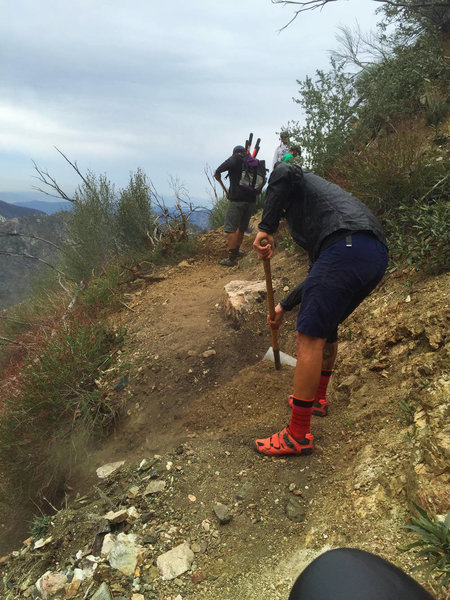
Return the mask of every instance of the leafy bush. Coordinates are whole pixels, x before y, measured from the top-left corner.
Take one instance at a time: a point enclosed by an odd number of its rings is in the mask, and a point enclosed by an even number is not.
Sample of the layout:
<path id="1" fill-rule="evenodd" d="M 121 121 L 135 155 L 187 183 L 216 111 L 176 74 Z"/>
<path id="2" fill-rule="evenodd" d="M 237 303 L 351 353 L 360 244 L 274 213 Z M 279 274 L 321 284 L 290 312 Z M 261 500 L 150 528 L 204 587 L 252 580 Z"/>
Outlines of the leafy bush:
<path id="1" fill-rule="evenodd" d="M 435 160 L 443 157 L 435 150 L 429 150 L 428 133 L 421 125 L 403 121 L 399 123 L 389 132 L 384 132 L 380 134 L 368 144 L 357 142 L 338 158 L 334 168 L 329 170 L 328 176 L 353 193 L 371 207 L 377 214 L 390 215 L 395 214 L 400 205 L 411 206 L 420 198 L 426 195 L 434 185 L 446 176 L 447 168 L 444 160 Z M 442 190 L 437 189 L 437 195 Z"/>
<path id="2" fill-rule="evenodd" d="M 50 526 L 52 519 L 50 515 L 42 515 L 40 516 L 35 516 L 31 523 L 30 531 L 31 535 L 34 540 L 38 540 L 46 535 Z"/>
<path id="3" fill-rule="evenodd" d="M 210 212 L 209 219 L 210 228 L 214 230 L 223 227 L 227 210 L 228 208 L 229 202 L 225 195 L 223 195 L 214 203 L 212 208 Z"/>
<path id="4" fill-rule="evenodd" d="M 338 65 L 335 60 L 331 58 L 331 71 L 325 72 L 320 70 L 316 71 L 316 81 L 307 76 L 304 81 L 296 81 L 300 86 L 300 98 L 294 99 L 302 108 L 305 115 L 305 124 L 289 123 L 290 138 L 302 147 L 302 160 L 318 174 L 323 174 L 345 146 L 348 135 L 352 132 L 357 101 L 353 84 L 353 76 L 344 72 L 342 65 Z"/>
<path id="5" fill-rule="evenodd" d="M 429 516 L 425 510 L 417 505 L 415 507 L 419 516 L 411 516 L 411 524 L 406 525 L 405 528 L 413 532 L 419 536 L 418 540 L 404 547 L 400 548 L 401 551 L 408 551 L 414 549 L 418 549 L 417 556 L 426 561 L 411 569 L 414 571 L 426 569 L 426 576 L 428 580 L 433 572 L 441 588 L 447 585 L 450 581 L 450 513 L 442 520 L 434 516 Z"/>
<path id="6" fill-rule="evenodd" d="M 224 225 L 225 218 L 229 204 L 229 200 L 223 195 L 219 200 L 215 202 L 211 210 L 209 218 L 209 225 L 212 230 L 218 229 Z M 266 194 L 265 190 L 256 197 L 255 205 L 252 214 L 254 214 L 263 208 L 265 200 Z"/>
<path id="7" fill-rule="evenodd" d="M 449 75 L 448 66 L 443 58 L 439 37 L 435 35 L 421 35 L 413 45 L 397 45 L 390 54 L 377 63 L 372 63 L 361 70 L 355 81 L 356 94 L 364 100 L 358 112 L 362 129 L 369 132 L 377 132 L 393 121 L 424 112 L 427 103 L 426 99 L 432 87 L 436 89 L 441 87 L 440 81 L 445 83 Z M 442 92 L 445 88 L 443 83 Z"/>
<path id="8" fill-rule="evenodd" d="M 2 481 L 4 485 L 0 500 L 9 501 L 35 485 L 55 491 L 58 487 L 59 467 L 62 462 L 66 468 L 76 445 L 71 443 L 80 435 L 87 437 L 108 427 L 113 421 L 120 407 L 108 399 L 97 383 L 101 373 L 110 366 L 115 352 L 122 343 L 123 332 L 113 330 L 101 322 L 94 322 L 80 314 L 65 319 L 59 329 L 53 330 L 52 335 L 42 330 L 40 344 L 35 353 L 29 353 L 14 386 L 9 385 L 9 396 L 4 399 L 5 408 L 0 425 L 0 463 L 2 467 Z"/>
<path id="9" fill-rule="evenodd" d="M 145 173 L 139 168 L 136 173 L 131 175 L 128 187 L 120 192 L 117 211 L 117 219 L 118 237 L 121 243 L 121 248 L 126 249 L 136 249 L 149 248 L 151 244 L 150 239 L 153 234 L 154 224 L 154 217 L 151 204 L 151 194 L 150 187 L 147 182 Z"/>
<path id="10" fill-rule="evenodd" d="M 99 272 L 117 250 L 115 214 L 116 200 L 114 186 L 104 175 L 98 176 L 88 172 L 82 185 L 76 190 L 74 206 L 69 216 L 69 243 L 64 247 L 63 271 L 76 282 L 88 280 L 93 273 Z"/>
<path id="11" fill-rule="evenodd" d="M 390 218 L 386 219 L 384 223 L 389 242 L 390 249 L 393 256 L 397 261 L 405 261 L 419 270 L 423 270 L 435 274 L 448 271 L 450 267 L 450 207 L 447 198 L 442 198 L 429 204 L 419 200 L 412 206 L 401 205 L 396 214 Z"/>

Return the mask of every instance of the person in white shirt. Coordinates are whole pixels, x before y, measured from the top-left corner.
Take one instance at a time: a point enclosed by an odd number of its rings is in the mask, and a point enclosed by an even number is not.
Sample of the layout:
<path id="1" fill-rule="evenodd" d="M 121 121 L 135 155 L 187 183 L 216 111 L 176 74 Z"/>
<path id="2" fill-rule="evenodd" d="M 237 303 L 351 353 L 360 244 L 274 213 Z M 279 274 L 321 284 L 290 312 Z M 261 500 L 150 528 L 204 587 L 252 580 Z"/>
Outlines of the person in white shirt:
<path id="1" fill-rule="evenodd" d="M 289 134 L 285 130 L 280 133 L 280 145 L 276 148 L 275 153 L 273 159 L 273 163 L 272 168 L 274 168 L 276 164 L 280 161 L 282 157 L 288 150 L 288 144 Z"/>

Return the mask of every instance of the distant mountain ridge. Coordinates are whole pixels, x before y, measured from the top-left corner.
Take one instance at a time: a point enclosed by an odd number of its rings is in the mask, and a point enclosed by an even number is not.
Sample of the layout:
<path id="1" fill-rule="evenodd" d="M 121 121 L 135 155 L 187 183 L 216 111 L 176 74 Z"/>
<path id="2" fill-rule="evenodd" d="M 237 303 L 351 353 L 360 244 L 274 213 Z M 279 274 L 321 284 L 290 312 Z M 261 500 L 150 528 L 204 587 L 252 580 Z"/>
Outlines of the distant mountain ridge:
<path id="1" fill-rule="evenodd" d="M 8 219 L 22 216 L 30 214 L 45 214 L 50 215 L 60 211 L 70 211 L 74 205 L 70 202 L 62 200 L 48 201 L 36 199 L 40 195 L 31 192 L 26 194 L 30 198 L 25 200 L 19 199 L 26 195 L 12 192 L 0 193 L 0 198 L 5 199 L 0 201 L 0 216 Z M 201 208 L 192 213 L 189 219 L 190 223 L 198 227 L 203 230 L 210 230 L 209 220 L 210 210 L 205 208 Z M 170 213 L 174 212 L 174 206 L 167 206 Z M 155 212 L 158 210 L 154 207 Z"/>
<path id="2" fill-rule="evenodd" d="M 5 219 L 9 219 L 21 217 L 27 215 L 31 215 L 46 214 L 44 210 L 40 210 L 36 207 L 30 207 L 19 205 L 13 204 L 0 200 L 0 216 Z"/>

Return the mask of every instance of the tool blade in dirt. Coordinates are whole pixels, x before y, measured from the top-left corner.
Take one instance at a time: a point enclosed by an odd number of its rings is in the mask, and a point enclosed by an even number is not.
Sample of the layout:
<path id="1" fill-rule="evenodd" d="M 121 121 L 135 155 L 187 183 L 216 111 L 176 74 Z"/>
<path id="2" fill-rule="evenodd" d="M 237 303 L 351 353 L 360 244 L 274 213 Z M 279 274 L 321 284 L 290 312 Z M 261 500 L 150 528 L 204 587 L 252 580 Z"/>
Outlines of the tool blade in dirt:
<path id="1" fill-rule="evenodd" d="M 279 350 L 275 350 L 271 346 L 267 351 L 262 360 L 268 360 L 268 361 L 276 363 L 276 354 L 278 353 L 280 364 L 285 365 L 291 366 L 295 368 L 298 361 L 293 357 Z"/>
<path id="2" fill-rule="evenodd" d="M 256 142 L 254 150 L 252 156 L 255 157 L 256 157 L 259 151 L 260 147 L 260 143 L 261 139 L 259 137 Z"/>

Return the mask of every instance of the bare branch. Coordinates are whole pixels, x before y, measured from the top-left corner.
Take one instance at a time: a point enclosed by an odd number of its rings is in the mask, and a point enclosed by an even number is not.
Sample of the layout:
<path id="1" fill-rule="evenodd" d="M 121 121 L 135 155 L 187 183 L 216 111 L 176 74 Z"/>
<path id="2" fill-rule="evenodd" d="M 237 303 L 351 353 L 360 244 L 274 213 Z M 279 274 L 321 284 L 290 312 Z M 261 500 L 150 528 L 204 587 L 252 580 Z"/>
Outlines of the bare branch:
<path id="1" fill-rule="evenodd" d="M 217 193 L 214 175 L 212 168 L 207 164 L 206 164 L 204 168 L 204 172 L 214 195 L 214 200 L 216 203 L 220 200 Z"/>
<path id="2" fill-rule="evenodd" d="M 340 0 L 307 0 L 303 1 L 287 0 L 271 0 L 273 4 L 292 5 L 296 5 L 300 7 L 295 11 L 293 16 L 286 25 L 281 28 L 280 31 L 286 29 L 297 17 L 301 13 L 318 9 L 323 9 L 326 5 Z M 374 2 L 400 8 L 417 9 L 430 7 L 430 2 L 426 0 L 371 0 Z M 439 2 L 437 1 L 433 3 L 433 7 L 443 7 L 448 8 L 448 0 Z"/>
<path id="3" fill-rule="evenodd" d="M 0 236 L 11 237 L 25 237 L 37 240 L 48 244 L 54 247 L 60 251 L 63 249 L 54 243 L 46 239 L 30 234 L 26 234 L 15 232 L 0 232 Z"/>
<path id="4" fill-rule="evenodd" d="M 22 343 L 2 336 L 0 336 L 0 344 L 1 342 L 6 343 L 11 343 L 19 345 L 23 345 Z"/>
<path id="5" fill-rule="evenodd" d="M 77 289 L 71 300 L 71 301 L 68 306 L 67 309 L 68 312 L 72 310 L 78 298 L 78 297 L 85 287 L 84 281 L 80 281 L 78 285 Z"/>
<path id="6" fill-rule="evenodd" d="M 5 251 L 0 251 L 0 255 L 4 255 L 14 257 L 22 257 L 35 260 L 44 264 L 48 266 L 54 270 L 60 275 L 66 279 L 67 279 L 71 281 L 75 281 L 74 280 L 68 277 L 62 272 L 58 270 L 55 266 L 40 258 L 29 254 L 27 253 L 13 253 Z"/>
<path id="7" fill-rule="evenodd" d="M 66 155 L 60 150 L 55 146 L 55 148 L 57 151 L 75 171 L 79 176 L 90 191 L 95 192 L 95 191 L 92 187 L 89 182 L 86 178 L 81 172 L 75 160 L 75 162 L 70 161 Z"/>
<path id="8" fill-rule="evenodd" d="M 67 195 L 58 184 L 54 177 L 52 177 L 47 171 L 41 170 L 33 160 L 34 169 L 38 174 L 36 178 L 44 185 L 56 192 L 56 194 L 50 192 L 38 186 L 33 186 L 33 189 L 42 193 L 48 196 L 58 198 L 74 203 L 76 201 Z"/>

